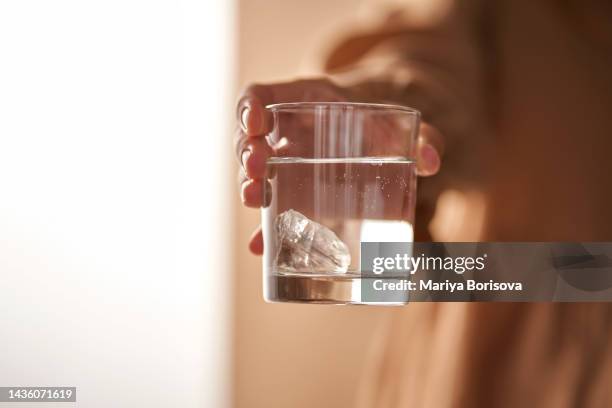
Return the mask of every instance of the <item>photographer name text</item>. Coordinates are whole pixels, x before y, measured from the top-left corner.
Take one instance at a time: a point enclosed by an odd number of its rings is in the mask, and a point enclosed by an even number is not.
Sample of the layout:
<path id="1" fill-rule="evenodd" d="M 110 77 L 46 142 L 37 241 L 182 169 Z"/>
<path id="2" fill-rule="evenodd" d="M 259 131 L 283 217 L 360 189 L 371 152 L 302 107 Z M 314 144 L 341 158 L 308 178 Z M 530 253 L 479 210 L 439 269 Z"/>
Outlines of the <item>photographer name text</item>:
<path id="1" fill-rule="evenodd" d="M 434 291 L 449 292 L 472 291 L 522 291 L 523 287 L 521 282 L 499 282 L 492 280 L 484 282 L 469 279 L 464 282 L 454 282 L 447 280 L 439 282 L 430 279 L 426 280 L 411 281 L 406 279 L 389 281 L 389 280 L 378 279 L 373 282 L 374 291 Z"/>

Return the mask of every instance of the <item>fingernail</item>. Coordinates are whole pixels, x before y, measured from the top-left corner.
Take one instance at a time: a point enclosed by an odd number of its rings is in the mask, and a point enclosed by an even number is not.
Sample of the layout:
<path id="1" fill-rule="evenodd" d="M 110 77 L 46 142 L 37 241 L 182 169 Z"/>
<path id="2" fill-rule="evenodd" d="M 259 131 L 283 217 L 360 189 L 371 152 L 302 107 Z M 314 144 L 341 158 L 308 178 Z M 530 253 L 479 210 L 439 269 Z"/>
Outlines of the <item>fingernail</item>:
<path id="1" fill-rule="evenodd" d="M 249 150 L 248 148 L 244 150 L 241 155 L 241 160 L 242 166 L 246 171 L 246 166 L 247 162 L 250 157 L 252 153 L 250 149 Z"/>
<path id="2" fill-rule="evenodd" d="M 240 114 L 240 118 L 242 130 L 246 132 L 248 128 L 248 124 L 250 112 L 250 108 L 246 105 L 242 110 Z"/>

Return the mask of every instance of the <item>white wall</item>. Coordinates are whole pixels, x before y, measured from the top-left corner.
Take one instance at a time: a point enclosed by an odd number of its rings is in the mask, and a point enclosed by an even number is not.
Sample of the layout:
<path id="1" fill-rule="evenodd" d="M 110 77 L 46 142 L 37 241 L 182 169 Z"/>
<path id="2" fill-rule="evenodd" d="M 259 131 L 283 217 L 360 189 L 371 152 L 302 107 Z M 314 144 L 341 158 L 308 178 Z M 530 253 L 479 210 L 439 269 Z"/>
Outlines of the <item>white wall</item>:
<path id="1" fill-rule="evenodd" d="M 227 234 L 230 154 L 227 124 L 229 118 L 233 8 L 231 2 L 116 0 L 95 1 L 69 0 L 7 0 L 0 2 L 0 386 L 77 386 L 78 407 L 196 407 L 222 407 L 227 405 L 228 375 Z"/>

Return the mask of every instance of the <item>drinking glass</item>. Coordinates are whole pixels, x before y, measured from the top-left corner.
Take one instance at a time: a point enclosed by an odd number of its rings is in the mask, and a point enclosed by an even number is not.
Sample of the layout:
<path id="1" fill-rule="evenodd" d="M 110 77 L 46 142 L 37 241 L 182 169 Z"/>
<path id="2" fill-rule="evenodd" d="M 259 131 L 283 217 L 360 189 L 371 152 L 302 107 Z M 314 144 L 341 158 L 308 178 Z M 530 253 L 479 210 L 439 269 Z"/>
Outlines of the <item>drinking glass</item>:
<path id="1" fill-rule="evenodd" d="M 265 301 L 343 304 L 366 304 L 361 292 L 362 278 L 360 263 L 360 246 L 362 242 L 412 242 L 416 191 L 416 171 L 415 154 L 420 114 L 417 110 L 403 106 L 362 103 L 328 102 L 306 102 L 302 103 L 283 103 L 266 106 L 273 119 L 273 129 L 265 138 L 275 153 L 267 160 L 267 173 L 264 182 L 264 206 L 262 210 L 262 224 L 264 243 L 263 270 L 263 291 Z"/>

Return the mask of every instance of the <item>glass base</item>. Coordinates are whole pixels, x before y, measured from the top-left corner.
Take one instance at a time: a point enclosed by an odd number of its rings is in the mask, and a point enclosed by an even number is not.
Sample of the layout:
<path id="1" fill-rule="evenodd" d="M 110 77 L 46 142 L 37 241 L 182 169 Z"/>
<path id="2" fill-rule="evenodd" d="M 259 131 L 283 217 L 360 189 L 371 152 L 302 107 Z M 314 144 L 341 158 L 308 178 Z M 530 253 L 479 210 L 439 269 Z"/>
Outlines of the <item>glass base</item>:
<path id="1" fill-rule="evenodd" d="M 264 300 L 271 303 L 284 302 L 320 304 L 348 305 L 402 306 L 409 302 L 368 302 L 362 301 L 361 285 L 369 278 L 363 278 L 358 274 L 322 274 L 294 273 L 292 274 L 274 274 L 264 277 Z"/>

